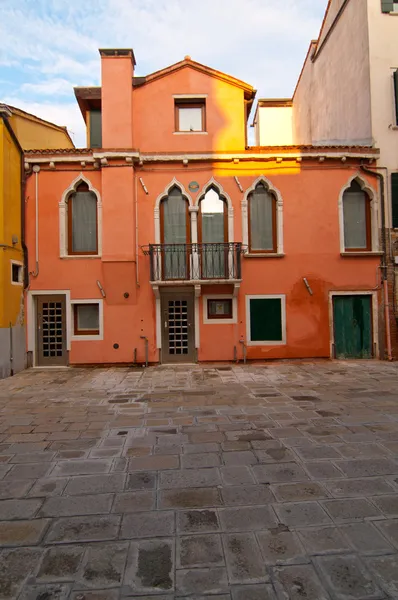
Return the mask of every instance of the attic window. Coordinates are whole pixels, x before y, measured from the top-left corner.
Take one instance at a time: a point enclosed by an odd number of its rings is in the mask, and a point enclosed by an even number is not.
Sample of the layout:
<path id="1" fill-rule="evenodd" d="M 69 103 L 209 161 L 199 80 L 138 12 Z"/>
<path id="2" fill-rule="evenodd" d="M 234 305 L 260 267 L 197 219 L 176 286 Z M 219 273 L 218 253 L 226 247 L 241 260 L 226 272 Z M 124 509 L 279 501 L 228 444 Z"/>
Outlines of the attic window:
<path id="1" fill-rule="evenodd" d="M 206 130 L 205 119 L 205 99 L 189 99 L 181 99 L 175 100 L 175 130 L 178 132 L 202 132 Z"/>

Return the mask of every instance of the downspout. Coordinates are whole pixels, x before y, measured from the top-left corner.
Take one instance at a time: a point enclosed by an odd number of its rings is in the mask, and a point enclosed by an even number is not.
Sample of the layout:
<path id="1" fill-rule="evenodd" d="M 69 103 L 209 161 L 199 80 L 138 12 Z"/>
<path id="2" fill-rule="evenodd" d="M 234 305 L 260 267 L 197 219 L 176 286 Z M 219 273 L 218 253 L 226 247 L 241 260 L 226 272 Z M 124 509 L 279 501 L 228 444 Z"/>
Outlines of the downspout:
<path id="1" fill-rule="evenodd" d="M 387 256 L 386 231 L 385 216 L 385 181 L 383 175 L 361 164 L 360 168 L 365 173 L 369 174 L 378 178 L 380 185 L 381 213 L 382 239 L 382 248 L 383 252 L 382 259 L 382 267 L 381 269 L 383 285 L 384 305 L 384 311 L 386 335 L 386 340 L 388 360 L 392 361 L 391 329 L 390 326 L 389 303 L 387 268 L 388 261 Z"/>
<path id="2" fill-rule="evenodd" d="M 34 164 L 33 171 L 35 175 L 35 252 L 36 266 L 36 270 L 29 273 L 34 277 L 37 277 L 39 273 L 39 215 L 38 211 L 39 207 L 39 196 L 38 175 L 40 170 L 40 166 Z"/>
<path id="3" fill-rule="evenodd" d="M 134 169 L 134 184 L 135 206 L 135 251 L 136 273 L 136 287 L 140 287 L 139 281 L 138 248 L 139 248 L 138 243 L 138 194 L 137 175 L 135 167 Z"/>

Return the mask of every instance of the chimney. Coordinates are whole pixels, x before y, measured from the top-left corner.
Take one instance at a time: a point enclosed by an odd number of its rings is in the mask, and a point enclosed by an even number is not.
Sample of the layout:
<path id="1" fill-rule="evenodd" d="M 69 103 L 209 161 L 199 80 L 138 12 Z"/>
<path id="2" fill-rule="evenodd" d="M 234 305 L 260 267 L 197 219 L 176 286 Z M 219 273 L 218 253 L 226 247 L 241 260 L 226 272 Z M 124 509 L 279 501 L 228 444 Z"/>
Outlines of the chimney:
<path id="1" fill-rule="evenodd" d="M 102 81 L 101 88 L 102 122 L 102 148 L 123 148 L 128 149 L 133 148 L 133 116 L 132 112 L 133 92 L 132 82 L 134 73 L 135 57 L 132 49 L 100 49 L 101 61 L 101 77 Z"/>

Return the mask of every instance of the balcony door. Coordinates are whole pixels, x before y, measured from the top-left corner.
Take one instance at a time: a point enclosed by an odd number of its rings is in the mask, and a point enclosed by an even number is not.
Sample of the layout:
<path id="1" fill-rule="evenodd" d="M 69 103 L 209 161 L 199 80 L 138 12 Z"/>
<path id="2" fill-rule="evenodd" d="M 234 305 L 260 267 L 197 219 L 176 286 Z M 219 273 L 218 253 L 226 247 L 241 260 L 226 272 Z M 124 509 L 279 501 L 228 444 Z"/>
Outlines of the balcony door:
<path id="1" fill-rule="evenodd" d="M 162 291 L 161 298 L 161 312 L 162 348 L 161 353 L 162 359 L 162 363 L 194 362 L 195 358 L 194 316 L 194 297 L 192 292 L 182 289 L 175 291 Z"/>
<path id="2" fill-rule="evenodd" d="M 199 226 L 199 241 L 202 245 L 200 254 L 201 274 L 201 279 L 224 279 L 228 277 L 228 210 L 226 201 L 220 196 L 216 188 L 211 187 L 206 193 L 200 201 Z"/>
<path id="3" fill-rule="evenodd" d="M 163 280 L 184 280 L 189 279 L 189 258 L 190 254 L 187 246 L 190 242 L 190 223 L 188 207 L 188 202 L 183 196 L 181 190 L 175 185 L 170 191 L 167 197 L 163 199 L 160 206 L 161 228 L 162 258 Z"/>

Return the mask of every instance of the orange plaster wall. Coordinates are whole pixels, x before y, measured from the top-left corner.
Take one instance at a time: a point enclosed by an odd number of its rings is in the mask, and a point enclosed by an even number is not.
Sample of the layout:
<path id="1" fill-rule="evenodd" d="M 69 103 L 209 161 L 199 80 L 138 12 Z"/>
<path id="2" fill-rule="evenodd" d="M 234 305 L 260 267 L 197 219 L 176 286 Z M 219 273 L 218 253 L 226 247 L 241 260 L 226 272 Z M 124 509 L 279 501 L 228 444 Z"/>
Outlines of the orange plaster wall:
<path id="1" fill-rule="evenodd" d="M 209 165 L 206 171 L 203 167 L 143 168 L 137 172 L 137 177 L 142 177 L 150 194 L 146 194 L 137 182 L 139 247 L 155 242 L 154 213 L 156 199 L 175 178 L 187 189 L 190 181 L 198 181 L 201 190 L 213 175 L 231 199 L 234 211 L 234 241 L 242 241 L 241 207 L 242 195 L 233 179 L 236 174 L 244 189 L 248 189 L 262 172 L 281 193 L 283 200 L 285 258 L 242 258 L 242 281 L 238 297 L 238 324 L 203 324 L 203 299 L 199 300 L 200 345 L 198 360 L 232 360 L 235 344 L 241 359 L 240 338 L 246 340 L 245 295 L 286 294 L 287 344 L 282 346 L 248 346 L 247 359 L 329 356 L 329 312 L 328 295 L 330 290 L 371 290 L 376 286 L 379 257 L 345 258 L 340 257 L 339 236 L 338 201 L 340 191 L 355 171 L 345 167 L 338 169 L 282 169 L 275 164 L 263 163 L 248 167 L 241 164 L 222 169 Z M 95 363 L 132 362 L 134 349 L 138 349 L 138 362 L 144 361 L 144 340 L 139 336 L 147 336 L 149 340 L 149 361 L 157 361 L 155 299 L 149 280 L 149 258 L 138 248 L 138 286 L 136 282 L 135 243 L 134 178 L 132 168 L 104 168 L 100 171 L 86 171 L 85 175 L 102 195 L 103 211 L 103 236 L 106 259 L 60 259 L 59 254 L 59 203 L 63 192 L 78 175 L 79 171 L 62 172 L 41 170 L 39 177 L 39 226 L 40 272 L 37 278 L 31 278 L 30 290 L 70 290 L 71 299 L 96 299 L 101 297 L 96 281 L 100 281 L 106 292 L 104 303 L 104 341 L 71 341 L 70 363 Z M 34 177 L 30 177 L 27 184 L 27 243 L 29 250 L 29 271 L 35 270 L 35 226 Z M 212 285 L 202 288 L 202 294 L 228 293 L 233 287 Z M 303 282 L 302 277 L 307 277 L 314 294 L 310 296 Z M 193 203 L 198 202 L 200 191 L 192 196 Z M 119 344 L 119 349 L 112 348 L 114 343 Z"/>
<path id="2" fill-rule="evenodd" d="M 134 100 L 133 109 L 134 119 L 133 146 L 143 152 L 163 152 L 167 153 L 178 152 L 243 151 L 245 147 L 245 134 L 244 97 L 243 90 L 227 83 L 199 72 L 190 67 L 185 67 L 180 70 L 140 87 L 134 88 L 133 93 Z M 207 133 L 191 134 L 175 133 L 175 123 L 174 96 L 179 94 L 206 95 L 206 125 Z"/>

